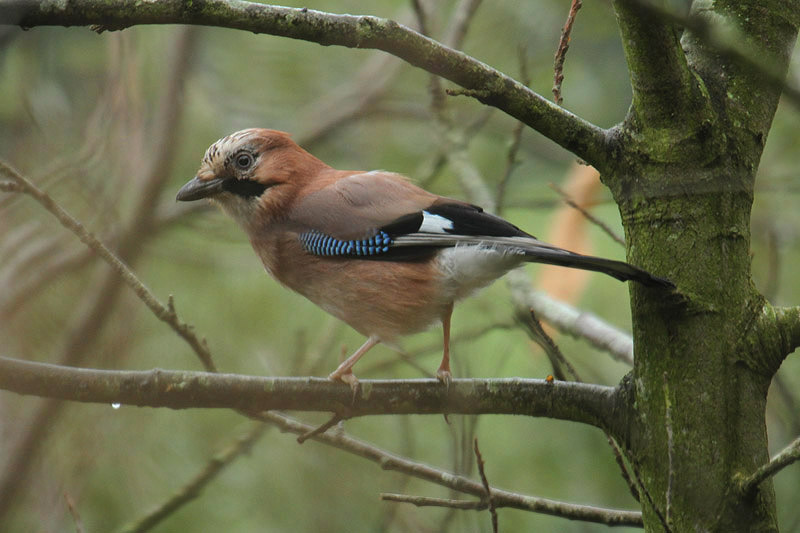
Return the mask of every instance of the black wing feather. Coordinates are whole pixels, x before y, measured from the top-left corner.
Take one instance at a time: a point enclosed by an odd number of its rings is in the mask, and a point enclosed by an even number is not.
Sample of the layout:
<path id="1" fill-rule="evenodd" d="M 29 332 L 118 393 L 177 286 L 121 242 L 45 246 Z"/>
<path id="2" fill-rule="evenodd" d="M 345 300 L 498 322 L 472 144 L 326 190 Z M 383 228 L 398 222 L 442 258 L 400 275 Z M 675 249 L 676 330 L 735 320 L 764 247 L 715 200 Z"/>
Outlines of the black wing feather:
<path id="1" fill-rule="evenodd" d="M 513 237 L 511 236 L 534 237 L 502 218 L 485 212 L 481 207 L 463 203 L 443 203 L 430 206 L 426 211 L 434 215 L 439 215 L 453 222 L 453 228 L 446 231 L 451 234 L 482 236 Z"/>

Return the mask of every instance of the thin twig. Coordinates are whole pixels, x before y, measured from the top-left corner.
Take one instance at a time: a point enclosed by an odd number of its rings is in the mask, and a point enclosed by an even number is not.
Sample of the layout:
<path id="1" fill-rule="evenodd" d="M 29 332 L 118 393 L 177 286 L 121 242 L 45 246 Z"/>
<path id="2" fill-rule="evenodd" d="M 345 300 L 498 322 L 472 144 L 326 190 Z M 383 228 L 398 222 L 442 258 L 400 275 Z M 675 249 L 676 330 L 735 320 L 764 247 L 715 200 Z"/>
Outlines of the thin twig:
<path id="1" fill-rule="evenodd" d="M 5 192 L 12 193 L 16 193 L 23 192 L 23 188 L 16 183 L 12 182 L 0 182 L 0 191 Z"/>
<path id="2" fill-rule="evenodd" d="M 478 8 L 479 8 L 483 0 L 462 0 L 454 10 L 451 18 L 452 22 L 443 41 L 446 45 L 454 49 L 461 49 L 471 22 Z"/>
<path id="3" fill-rule="evenodd" d="M 330 445 L 379 464 L 383 469 L 401 472 L 407 475 L 478 497 L 485 497 L 485 489 L 481 483 L 399 456 L 347 435 L 343 432 L 328 432 L 314 436 L 314 440 Z M 570 519 L 601 523 L 611 526 L 626 526 L 643 527 L 641 512 L 615 510 L 572 504 L 518 494 L 492 487 L 492 493 L 496 507 L 507 507 L 553 515 Z M 313 430 L 313 427 L 299 422 L 285 415 L 270 411 L 260 415 L 263 420 L 271 422 L 284 431 L 300 434 Z"/>
<path id="4" fill-rule="evenodd" d="M 177 151 L 173 148 L 180 137 L 176 131 L 183 105 L 181 98 L 195 38 L 199 30 L 192 27 L 180 28 L 170 48 L 172 52 L 167 76 L 155 115 L 157 119 L 152 131 L 154 155 L 140 176 L 128 181 L 142 185 L 132 197 L 133 215 L 121 235 L 118 255 L 126 263 L 133 264 L 143 253 L 145 244 L 151 235 L 155 194 L 165 186 L 170 175 L 169 166 Z M 100 333 L 107 324 L 121 292 L 121 279 L 114 270 L 103 272 L 101 277 L 83 299 L 85 303 L 73 327 L 69 329 L 58 360 L 63 364 L 77 366 L 95 351 L 92 344 L 100 338 Z M 0 480 L 0 521 L 10 508 L 17 494 L 24 490 L 33 463 L 49 433 L 49 429 L 55 425 L 63 407 L 63 402 L 49 401 L 38 406 L 24 424 L 25 428 L 13 449 L 7 456 L 6 467 Z"/>
<path id="5" fill-rule="evenodd" d="M 610 434 L 606 433 L 607 440 L 613 452 L 615 460 L 621 473 L 623 479 L 628 487 L 631 494 L 636 501 L 640 503 L 640 492 L 638 488 L 638 484 L 634 478 L 626 465 L 624 455 L 615 439 Z"/>
<path id="6" fill-rule="evenodd" d="M 625 240 L 615 232 L 605 223 L 593 215 L 587 210 L 571 199 L 567 193 L 556 184 L 550 183 L 549 186 L 560 195 L 566 204 L 580 212 L 585 218 L 597 226 L 613 239 L 616 242 L 625 247 Z"/>
<path id="7" fill-rule="evenodd" d="M 800 460 L 800 438 L 797 438 L 780 452 L 771 460 L 766 464 L 760 467 L 748 477 L 739 481 L 740 492 L 745 495 L 749 496 L 753 494 L 758 486 L 767 479 L 775 475 L 784 468 Z"/>
<path id="8" fill-rule="evenodd" d="M 475 98 L 479 100 L 488 98 L 492 92 L 487 89 L 475 89 L 453 88 L 449 88 L 445 90 L 447 95 L 452 96 L 465 96 Z"/>
<path id="9" fill-rule="evenodd" d="M 521 144 L 522 134 L 525 128 L 525 124 L 519 121 L 517 121 L 512 131 L 512 135 L 508 150 L 506 154 L 506 166 L 496 190 L 496 208 L 497 214 L 501 214 L 504 206 L 506 189 L 509 181 L 513 172 L 519 164 L 517 157 Z M 526 49 L 523 45 L 518 48 L 518 53 L 520 73 L 520 79 L 526 86 L 530 86 L 531 80 L 527 64 L 528 62 Z"/>
<path id="10" fill-rule="evenodd" d="M 420 507 L 430 506 L 451 508 L 461 510 L 486 510 L 489 506 L 488 502 L 481 500 L 477 501 L 471 500 L 460 500 L 407 495 L 391 493 L 380 493 L 380 499 L 384 501 L 389 501 L 401 503 L 408 503 Z"/>
<path id="11" fill-rule="evenodd" d="M 571 36 L 572 29 L 576 16 L 577 12 L 582 6 L 581 0 L 572 0 L 567 19 L 562 29 L 554 61 L 554 85 L 552 90 L 555 102 L 559 105 L 562 105 L 563 99 L 561 93 L 561 88 L 564 76 L 563 73 L 563 68 Z"/>
<path id="12" fill-rule="evenodd" d="M 299 444 L 303 444 L 306 440 L 324 432 L 335 425 L 344 420 L 343 416 L 337 413 L 335 413 L 328 421 L 313 429 L 313 430 L 299 436 L 296 439 Z"/>
<path id="13" fill-rule="evenodd" d="M 68 492 L 64 491 L 63 496 L 69 512 L 72 517 L 75 527 L 77 533 L 84 533 L 85 529 L 79 513 L 72 498 Z"/>
<path id="14" fill-rule="evenodd" d="M 580 382 L 582 381 L 576 370 L 566 358 L 552 338 L 546 332 L 537 318 L 533 309 L 530 309 L 530 312 L 525 323 L 533 335 L 533 337 L 540 345 L 544 349 L 550 360 L 557 377 L 564 374 L 560 368 L 560 363 L 566 366 L 576 381 Z M 622 451 L 610 433 L 604 429 L 608 441 L 622 476 L 634 498 L 639 501 L 638 477 L 631 476 L 625 464 Z M 558 379 L 564 379 L 562 376 Z"/>
<path id="15" fill-rule="evenodd" d="M 479 449 L 477 436 L 473 441 L 474 445 L 474 451 L 477 465 L 481 481 L 486 492 L 486 496 L 491 517 L 493 532 L 498 533 L 498 517 L 492 494 L 492 491 L 485 472 L 485 462 L 483 459 Z"/>
<path id="16" fill-rule="evenodd" d="M 421 0 L 411 0 L 411 4 L 417 21 L 417 25 L 419 33 L 426 36 L 430 36 L 430 28 L 428 24 L 428 15 L 425 8 L 423 5 Z"/>
<path id="17" fill-rule="evenodd" d="M 119 533 L 143 533 L 150 530 L 167 517 L 192 500 L 200 496 L 201 491 L 213 481 L 221 471 L 239 457 L 249 452 L 253 445 L 264 433 L 267 427 L 264 423 L 259 422 L 245 435 L 241 437 L 211 458 L 203 469 L 190 481 L 157 507 L 135 521 L 124 526 L 120 529 Z"/>
<path id="18" fill-rule="evenodd" d="M 531 339 L 542 347 L 551 363 L 556 378 L 560 380 L 567 380 L 566 376 L 560 367 L 565 366 L 575 381 L 582 381 L 573 365 L 569 362 L 553 339 L 544 329 L 538 319 L 534 310 L 531 307 L 526 314 L 519 316 L 521 322 L 526 326 L 526 330 L 529 332 Z"/>
<path id="19" fill-rule="evenodd" d="M 177 317 L 172 296 L 169 296 L 167 307 L 160 303 L 155 296 L 117 256 L 112 252 L 79 222 L 67 212 L 46 193 L 39 189 L 13 168 L 0 159 L 0 173 L 12 179 L 19 185 L 23 192 L 33 198 L 57 219 L 62 225 L 73 233 L 87 246 L 104 259 L 155 315 L 159 319 L 166 323 L 191 346 L 200 359 L 207 370 L 214 371 L 215 367 L 205 341 L 197 338 L 190 326 L 184 323 Z"/>
<path id="20" fill-rule="evenodd" d="M 581 310 L 552 298 L 540 291 L 535 291 L 531 288 L 529 277 L 520 271 L 513 271 L 506 275 L 511 290 L 515 305 L 526 308 L 531 308 L 548 323 L 563 332 L 579 339 L 583 339 L 593 346 L 610 354 L 614 359 L 633 366 L 633 341 L 629 334 L 604 321 L 590 312 Z"/>

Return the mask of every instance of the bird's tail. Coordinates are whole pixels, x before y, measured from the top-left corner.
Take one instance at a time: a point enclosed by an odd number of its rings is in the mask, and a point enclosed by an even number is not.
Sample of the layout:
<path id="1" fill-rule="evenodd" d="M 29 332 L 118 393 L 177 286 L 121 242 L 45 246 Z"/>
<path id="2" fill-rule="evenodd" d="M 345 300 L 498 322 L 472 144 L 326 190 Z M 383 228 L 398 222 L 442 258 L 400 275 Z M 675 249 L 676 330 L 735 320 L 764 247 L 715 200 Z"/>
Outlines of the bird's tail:
<path id="1" fill-rule="evenodd" d="M 657 287 L 669 289 L 676 287 L 671 281 L 653 275 L 642 269 L 624 262 L 597 257 L 578 254 L 529 237 L 484 237 L 478 236 L 417 233 L 394 238 L 393 246 L 428 246 L 441 247 L 473 245 L 493 248 L 503 253 L 524 256 L 523 261 L 542 263 L 603 273 L 622 281 L 635 281 L 649 287 Z"/>
<path id="2" fill-rule="evenodd" d="M 625 262 L 592 256 L 583 255 L 558 249 L 553 249 L 544 248 L 525 249 L 524 254 L 527 261 L 535 262 L 599 272 L 606 274 L 622 281 L 635 281 L 649 287 L 674 288 L 674 284 L 669 280 L 655 276 L 642 269 Z"/>

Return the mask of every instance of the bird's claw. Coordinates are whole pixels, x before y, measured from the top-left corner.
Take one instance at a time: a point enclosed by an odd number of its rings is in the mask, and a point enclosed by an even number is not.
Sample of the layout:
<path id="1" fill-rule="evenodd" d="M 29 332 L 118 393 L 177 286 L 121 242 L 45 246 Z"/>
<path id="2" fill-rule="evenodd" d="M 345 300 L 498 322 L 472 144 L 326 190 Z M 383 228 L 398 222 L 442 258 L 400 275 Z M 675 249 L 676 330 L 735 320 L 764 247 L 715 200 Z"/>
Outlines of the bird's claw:
<path id="1" fill-rule="evenodd" d="M 353 401 L 355 401 L 359 386 L 359 382 L 358 378 L 354 375 L 352 371 L 340 374 L 335 371 L 329 375 L 328 378 L 333 381 L 339 381 L 349 385 L 352 391 L 353 397 Z"/>
<path id="2" fill-rule="evenodd" d="M 443 369 L 441 368 L 437 370 L 436 375 L 437 379 L 443 383 L 448 389 L 452 380 L 452 373 L 447 369 Z"/>

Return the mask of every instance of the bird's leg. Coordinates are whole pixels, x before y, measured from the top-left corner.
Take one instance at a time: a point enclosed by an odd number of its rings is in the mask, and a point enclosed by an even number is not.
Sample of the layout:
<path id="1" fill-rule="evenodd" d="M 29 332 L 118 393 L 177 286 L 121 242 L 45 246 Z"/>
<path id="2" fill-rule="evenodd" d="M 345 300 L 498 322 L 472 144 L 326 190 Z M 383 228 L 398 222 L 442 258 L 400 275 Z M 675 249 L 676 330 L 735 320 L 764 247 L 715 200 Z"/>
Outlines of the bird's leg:
<path id="1" fill-rule="evenodd" d="M 451 302 L 446 308 L 442 318 L 443 332 L 443 356 L 439 367 L 436 373 L 437 378 L 448 386 L 452 377 L 450 367 L 449 345 L 450 341 L 450 331 L 451 317 L 453 309 L 453 303 Z"/>
<path id="2" fill-rule="evenodd" d="M 359 359 L 368 351 L 381 341 L 378 338 L 370 336 L 362 346 L 336 368 L 328 377 L 331 380 L 341 381 L 348 384 L 355 389 L 358 384 L 358 380 L 352 372 L 352 368 Z"/>

